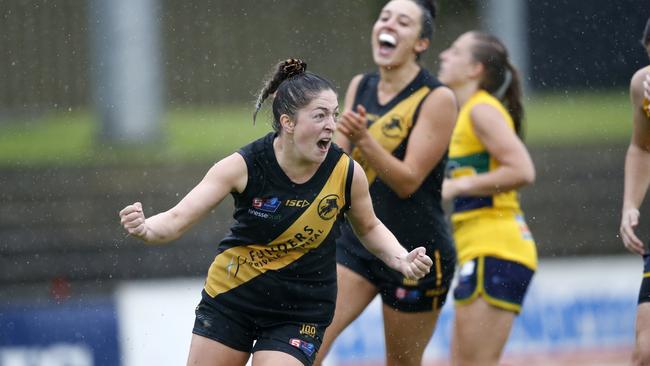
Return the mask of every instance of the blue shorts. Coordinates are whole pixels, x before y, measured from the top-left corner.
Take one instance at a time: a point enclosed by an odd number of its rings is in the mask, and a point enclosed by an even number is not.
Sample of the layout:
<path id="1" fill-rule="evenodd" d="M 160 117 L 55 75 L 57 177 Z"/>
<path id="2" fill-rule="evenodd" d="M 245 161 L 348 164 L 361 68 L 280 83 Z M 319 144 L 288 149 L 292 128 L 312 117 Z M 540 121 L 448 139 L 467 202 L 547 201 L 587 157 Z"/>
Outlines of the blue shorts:
<path id="1" fill-rule="evenodd" d="M 454 291 L 454 298 L 458 305 L 471 302 L 479 296 L 483 297 L 489 304 L 502 309 L 519 313 L 527 290 L 534 273 L 531 269 L 519 263 L 488 256 L 481 256 L 466 262 L 460 267 L 458 283 Z"/>
<path id="2" fill-rule="evenodd" d="M 400 273 L 389 268 L 380 260 L 374 256 L 369 258 L 359 255 L 340 244 L 337 248 L 337 262 L 365 278 L 379 290 L 383 303 L 401 312 L 426 312 L 441 309 L 445 302 L 452 280 L 455 268 L 455 255 L 446 253 L 441 254 L 440 250 L 436 249 L 431 253 L 427 253 L 433 261 L 429 274 L 419 280 L 408 280 Z"/>
<path id="3" fill-rule="evenodd" d="M 234 310 L 213 302 L 202 299 L 195 311 L 196 316 L 194 326 L 193 333 L 216 341 L 236 350 L 248 353 L 254 353 L 261 350 L 277 351 L 289 354 L 301 361 L 305 365 L 312 365 L 320 347 L 327 324 L 318 324 L 282 321 L 275 321 L 271 319 L 260 319 L 249 314 Z"/>
<path id="4" fill-rule="evenodd" d="M 646 254 L 643 256 L 644 262 L 644 266 L 643 277 L 639 293 L 638 304 L 646 302 L 650 302 L 650 254 Z"/>

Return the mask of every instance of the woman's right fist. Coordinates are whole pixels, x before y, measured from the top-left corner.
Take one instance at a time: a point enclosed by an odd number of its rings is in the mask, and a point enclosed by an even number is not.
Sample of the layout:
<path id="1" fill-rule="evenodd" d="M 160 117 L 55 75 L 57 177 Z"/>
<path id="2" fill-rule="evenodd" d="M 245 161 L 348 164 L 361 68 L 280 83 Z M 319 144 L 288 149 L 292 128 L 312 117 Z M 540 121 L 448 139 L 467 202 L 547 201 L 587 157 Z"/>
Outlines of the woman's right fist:
<path id="1" fill-rule="evenodd" d="M 142 204 L 140 202 L 136 202 L 133 204 L 127 206 L 119 212 L 120 219 L 120 223 L 128 233 L 130 235 L 144 239 L 146 233 L 145 218 L 142 208 Z"/>

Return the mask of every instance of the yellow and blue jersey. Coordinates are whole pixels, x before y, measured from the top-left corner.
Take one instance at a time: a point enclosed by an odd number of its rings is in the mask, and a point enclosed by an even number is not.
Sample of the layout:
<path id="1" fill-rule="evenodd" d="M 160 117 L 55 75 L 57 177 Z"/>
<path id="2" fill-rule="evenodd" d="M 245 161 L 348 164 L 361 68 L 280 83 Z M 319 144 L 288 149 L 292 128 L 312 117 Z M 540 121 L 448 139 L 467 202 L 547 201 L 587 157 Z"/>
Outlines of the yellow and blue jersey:
<path id="1" fill-rule="evenodd" d="M 462 196 L 454 198 L 452 221 L 459 262 L 463 263 L 480 256 L 488 255 L 520 263 L 534 270 L 537 265 L 537 258 L 535 244 L 521 211 L 517 192 L 513 190 L 488 196 Z M 472 108 L 479 104 L 489 104 L 499 111 L 510 128 L 514 130 L 514 122 L 506 109 L 500 101 L 483 89 L 476 93 L 462 106 L 453 132 L 449 150 L 449 161 L 446 169 L 451 178 L 487 173 L 498 168 L 499 163 L 487 150 L 474 131 L 471 115 Z"/>

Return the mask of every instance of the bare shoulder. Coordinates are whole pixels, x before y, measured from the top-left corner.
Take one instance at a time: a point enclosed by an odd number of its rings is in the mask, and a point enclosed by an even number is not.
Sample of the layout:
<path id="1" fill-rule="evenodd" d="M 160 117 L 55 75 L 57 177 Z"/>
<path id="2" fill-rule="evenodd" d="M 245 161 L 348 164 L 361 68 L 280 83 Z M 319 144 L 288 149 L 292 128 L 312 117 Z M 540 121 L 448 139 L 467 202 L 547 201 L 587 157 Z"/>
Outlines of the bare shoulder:
<path id="1" fill-rule="evenodd" d="M 644 94 L 643 87 L 644 89 L 643 83 L 647 76 L 650 72 L 650 67 L 646 66 L 636 71 L 632 77 L 630 83 L 630 97 L 633 104 L 641 106 L 642 104 Z"/>
<path id="2" fill-rule="evenodd" d="M 453 91 L 449 88 L 445 86 L 440 86 L 433 90 L 426 98 L 425 103 L 448 104 L 457 107 L 457 103 L 455 95 Z"/>
<path id="3" fill-rule="evenodd" d="M 352 78 L 348 86 L 345 97 L 344 104 L 344 110 L 353 110 L 354 108 L 353 104 L 357 91 L 360 82 L 364 74 L 358 74 Z"/>
<path id="4" fill-rule="evenodd" d="M 425 99 L 422 104 L 420 118 L 438 120 L 443 120 L 441 121 L 449 120 L 452 124 L 455 123 L 459 107 L 454 92 L 449 88 L 444 85 L 433 90 Z"/>
<path id="5" fill-rule="evenodd" d="M 632 77 L 631 81 L 631 85 L 635 85 L 640 84 L 642 85 L 643 81 L 648 73 L 650 73 L 650 65 L 648 65 L 637 70 Z"/>
<path id="6" fill-rule="evenodd" d="M 487 120 L 494 120 L 503 119 L 501 113 L 495 106 L 485 103 L 478 103 L 472 107 L 470 111 L 470 115 L 472 122 L 476 123 L 477 122 L 481 122 Z"/>
<path id="7" fill-rule="evenodd" d="M 205 178 L 211 183 L 228 185 L 232 189 L 242 193 L 246 185 L 248 176 L 248 169 L 245 161 L 242 155 L 238 153 L 234 153 L 219 161 L 210 168 Z"/>
<path id="8" fill-rule="evenodd" d="M 363 192 L 368 190 L 368 180 L 364 170 L 359 163 L 353 160 L 354 168 L 353 167 L 352 187 L 352 191 L 354 197 L 355 193 Z"/>
<path id="9" fill-rule="evenodd" d="M 347 96 L 354 96 L 363 77 L 363 74 L 358 74 L 353 77 L 350 82 L 346 93 Z"/>
<path id="10" fill-rule="evenodd" d="M 358 74 L 353 77 L 350 82 L 348 86 L 347 93 L 349 95 L 355 95 L 361 80 L 363 79 L 363 74 Z"/>
<path id="11" fill-rule="evenodd" d="M 363 77 L 363 74 L 356 74 L 351 80 L 349 84 L 349 88 L 350 87 L 354 86 L 355 88 L 359 86 L 358 85 Z"/>
<path id="12" fill-rule="evenodd" d="M 227 156 L 216 163 L 213 168 L 221 167 L 219 168 L 228 168 L 235 171 L 239 170 L 246 169 L 246 164 L 243 156 L 239 152 L 235 152 L 228 156 Z"/>
<path id="13" fill-rule="evenodd" d="M 353 182 L 355 183 L 359 183 L 364 182 L 362 183 L 367 184 L 367 178 L 365 174 L 365 172 L 361 166 L 357 161 L 353 160 L 352 160 L 354 165 L 353 170 Z"/>

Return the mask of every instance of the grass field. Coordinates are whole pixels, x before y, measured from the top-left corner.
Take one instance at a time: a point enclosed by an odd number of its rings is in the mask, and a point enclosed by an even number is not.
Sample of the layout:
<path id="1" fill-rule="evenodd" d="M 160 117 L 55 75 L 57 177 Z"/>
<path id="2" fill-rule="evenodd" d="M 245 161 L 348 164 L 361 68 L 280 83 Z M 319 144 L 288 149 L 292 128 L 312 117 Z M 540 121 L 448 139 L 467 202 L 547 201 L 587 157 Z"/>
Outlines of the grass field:
<path id="1" fill-rule="evenodd" d="M 632 129 L 631 118 L 631 107 L 626 91 L 614 91 L 605 93 L 571 93 L 535 96 L 526 102 L 526 139 L 528 144 L 537 146 L 561 144 L 583 145 L 588 144 L 614 144 L 627 143 Z"/>
<path id="2" fill-rule="evenodd" d="M 164 141 L 147 146 L 134 147 L 114 146 L 101 143 L 98 137 L 99 120 L 89 111 L 70 111 L 46 115 L 33 119 L 0 123 L 0 166 L 84 165 L 93 164 L 156 163 L 161 162 L 212 161 L 221 157 L 270 130 L 270 114 L 267 110 L 259 115 L 257 125 L 253 126 L 251 106 L 231 106 L 223 108 L 187 108 L 168 111 L 166 115 Z M 539 146 L 599 144 L 625 144 L 631 130 L 629 103 L 625 91 L 614 91 L 605 93 L 572 93 L 535 96 L 526 101 L 526 142 L 532 146 Z"/>

